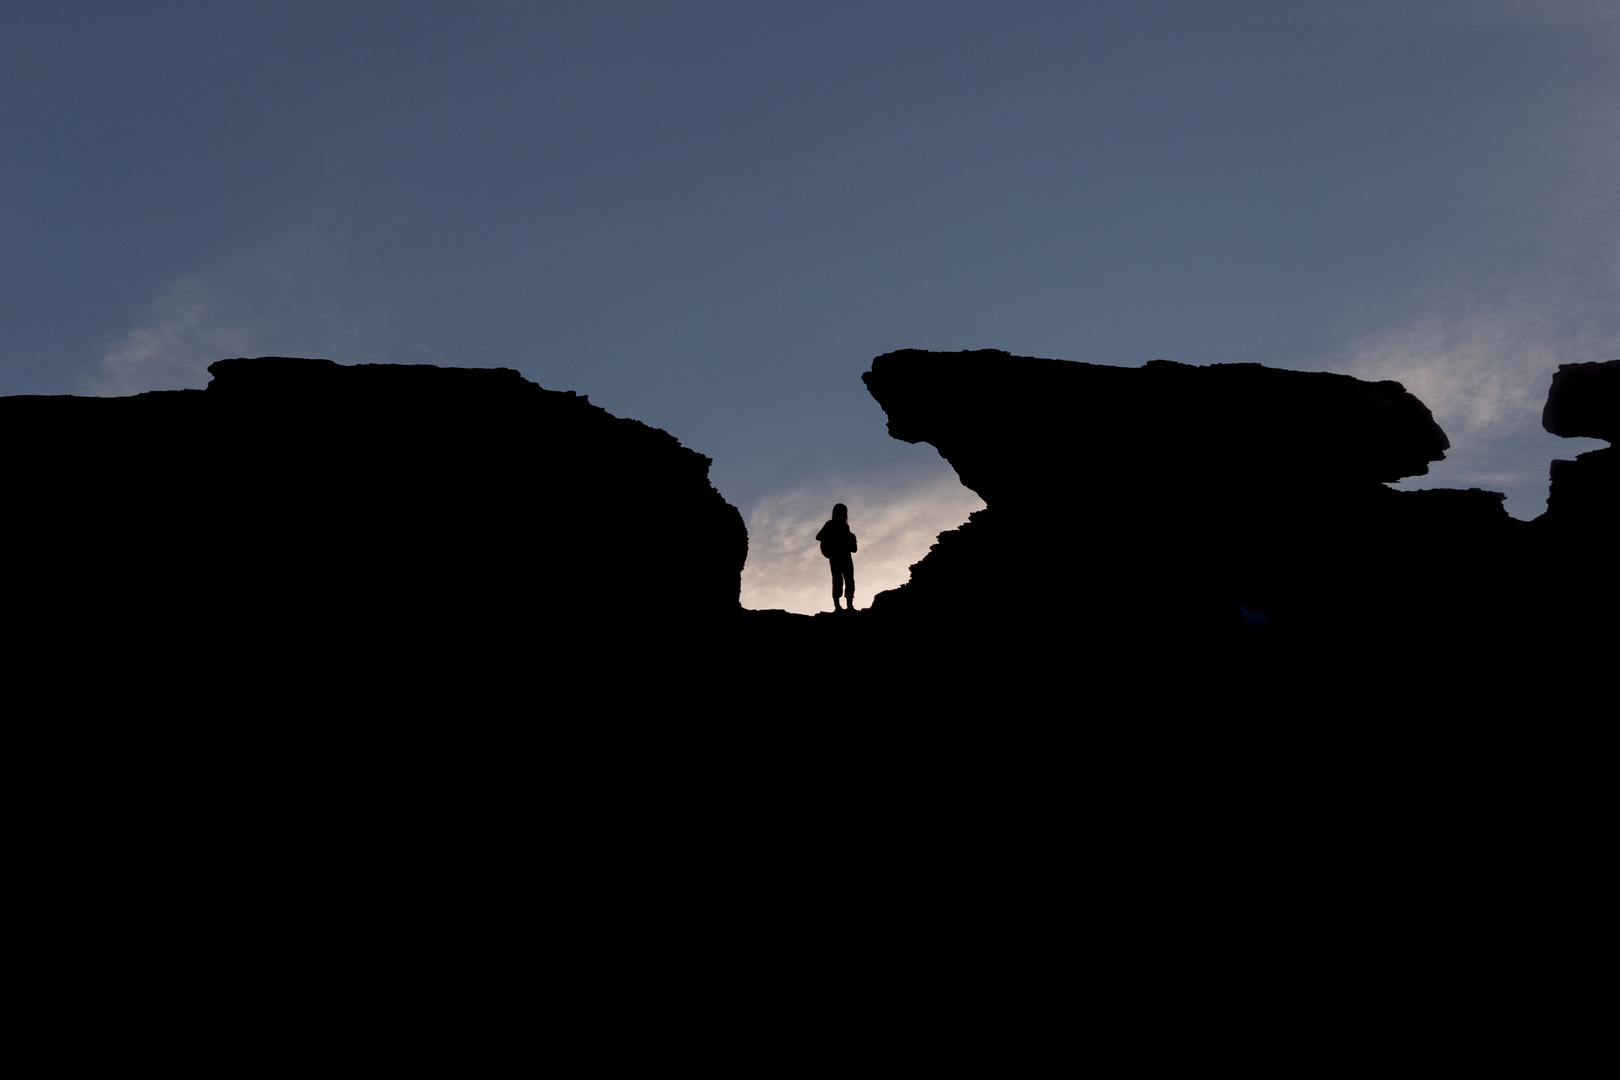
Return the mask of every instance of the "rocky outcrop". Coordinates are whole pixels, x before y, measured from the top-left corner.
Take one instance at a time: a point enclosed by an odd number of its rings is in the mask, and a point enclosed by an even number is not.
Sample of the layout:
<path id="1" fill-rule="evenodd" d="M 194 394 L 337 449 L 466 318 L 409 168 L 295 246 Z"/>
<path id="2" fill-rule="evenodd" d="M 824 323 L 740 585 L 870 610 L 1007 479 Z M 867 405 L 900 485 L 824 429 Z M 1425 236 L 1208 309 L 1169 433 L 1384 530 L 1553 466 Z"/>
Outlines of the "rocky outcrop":
<path id="1" fill-rule="evenodd" d="M 535 973 L 571 990 L 553 1028 L 596 1048 L 744 1055 L 871 1062 L 870 1031 L 934 1039 L 952 1064 L 1052 1035 L 1059 1052 L 1075 1047 L 1074 996 L 1053 963 L 1080 971 L 1094 1029 L 1146 1047 L 1172 1022 L 1233 1055 L 1275 1045 L 1278 1017 L 1322 1046 L 1387 1026 L 1392 1005 L 1451 1045 L 1499 1045 L 1511 1030 L 1537 1063 L 1594 1009 L 1583 982 L 1541 956 L 1579 955 L 1599 916 L 1602 810 L 1614 632 L 1595 585 L 1616 581 L 1608 537 L 1561 526 L 1526 537 L 1490 491 L 1390 491 L 1445 450 L 1444 433 L 1400 385 L 1238 366 L 1116 369 L 988 353 L 879 356 L 867 380 L 901 439 L 933 442 L 989 504 L 862 617 L 814 619 L 759 611 L 733 620 L 746 539 L 739 517 L 707 483 L 707 460 L 660 432 L 502 372 L 359 366 L 280 358 L 216 363 L 210 389 L 111 399 L 0 398 L 0 443 L 6 454 L 14 727 L 57 740 L 17 758 L 46 782 L 23 798 L 27 844 L 49 852 L 22 891 L 65 916 L 48 936 L 94 1007 L 53 1005 L 73 1017 L 123 1017 L 113 1042 L 170 1054 L 198 1032 L 307 1059 L 343 1028 L 359 1047 L 397 1046 L 460 1064 L 508 1027 L 528 1046 Z M 1573 617 L 1594 634 L 1585 657 L 1566 649 Z M 1232 990 L 1239 969 L 1284 991 Z"/>
<path id="2" fill-rule="evenodd" d="M 1070 467 L 1087 483 L 1155 487 L 1190 472 L 1225 475 L 1238 484 L 1312 478 L 1328 484 L 1394 480 L 1427 473 L 1428 462 L 1442 460 L 1449 443 L 1425 406 L 1396 382 L 1369 383 L 1343 375 L 1287 371 L 1250 363 L 1199 367 L 1159 360 L 1135 369 L 1016 356 L 996 350 L 950 353 L 907 350 L 878 356 L 862 379 L 889 417 L 889 431 L 896 439 L 934 444 L 970 486 L 993 507 L 1005 496 L 1047 499 L 1054 471 Z"/>
<path id="3" fill-rule="evenodd" d="M 874 609 L 898 616 L 955 612 L 1015 625 L 1060 613 L 1114 639 L 1218 634 L 1255 626 L 1284 626 L 1336 638 L 1422 635 L 1466 618 L 1471 576 L 1517 540 L 1499 494 L 1484 491 L 1395 493 L 1384 482 L 1425 474 L 1449 443 L 1425 406 L 1399 384 L 1238 364 L 1198 367 L 1157 360 L 1140 368 L 1117 368 L 985 351 L 945 354 L 911 350 L 879 356 L 863 380 L 887 413 L 894 437 L 934 445 L 989 506 L 913 568 L 912 583 L 877 599 Z M 1413 554 L 1441 541 L 1448 546 L 1447 566 L 1437 572 Z M 1006 587 L 1011 567 L 1020 567 L 1018 591 Z"/>
<path id="4" fill-rule="evenodd" d="M 1550 470 L 1551 482 L 1546 512 L 1532 522 L 1537 543 L 1532 579 L 1538 603 L 1537 615 L 1563 647 L 1556 664 L 1564 671 L 1583 666 L 1571 653 L 1584 649 L 1589 678 L 1612 667 L 1615 616 L 1620 607 L 1620 556 L 1616 555 L 1615 535 L 1620 529 L 1620 447 L 1612 445 L 1565 460 L 1553 460 Z M 1614 443 L 1620 432 L 1620 361 L 1561 365 L 1554 375 L 1543 415 L 1543 428 L 1556 436 L 1600 438 Z"/>
<path id="5" fill-rule="evenodd" d="M 327 360 L 271 357 L 217 361 L 207 390 L 140 394 L 129 398 L 19 397 L 0 399 L 0 432 L 12 477 L 11 559 L 30 570 L 22 606 L 45 635 L 72 649 L 75 638 L 90 633 L 112 646 L 190 663 L 196 653 L 415 654 L 441 646 L 545 658 L 549 653 L 622 648 L 626 634 L 645 634 L 676 621 L 735 613 L 746 546 L 744 523 L 707 480 L 710 461 L 662 431 L 611 415 L 571 392 L 547 391 L 511 370 L 387 365 L 340 366 Z"/>
<path id="6" fill-rule="evenodd" d="M 1573 460 L 1556 460 L 1552 463 L 1548 510 L 1537 523 L 1554 532 L 1590 531 L 1611 539 L 1620 520 L 1620 448 L 1613 446 L 1581 454 Z M 1620 439 L 1620 359 L 1605 362 L 1561 365 L 1553 378 L 1542 420 L 1545 431 L 1563 437 L 1591 437 L 1614 443 Z"/>
<path id="7" fill-rule="evenodd" d="M 1620 441 L 1620 359 L 1603 362 L 1562 364 L 1554 375 L 1542 417 L 1543 427 L 1550 433 L 1563 437 L 1590 437 L 1612 442 Z"/>

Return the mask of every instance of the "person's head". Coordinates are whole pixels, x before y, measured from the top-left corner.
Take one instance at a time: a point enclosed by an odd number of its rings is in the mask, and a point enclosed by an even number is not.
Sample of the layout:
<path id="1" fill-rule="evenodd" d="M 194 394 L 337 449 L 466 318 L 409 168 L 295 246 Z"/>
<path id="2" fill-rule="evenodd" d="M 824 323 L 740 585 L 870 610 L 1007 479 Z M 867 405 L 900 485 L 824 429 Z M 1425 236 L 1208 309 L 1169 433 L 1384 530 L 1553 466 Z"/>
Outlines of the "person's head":
<path id="1" fill-rule="evenodd" d="M 842 503 L 837 503 L 833 509 L 833 520 L 836 522 L 846 522 L 848 513 L 847 506 Z"/>

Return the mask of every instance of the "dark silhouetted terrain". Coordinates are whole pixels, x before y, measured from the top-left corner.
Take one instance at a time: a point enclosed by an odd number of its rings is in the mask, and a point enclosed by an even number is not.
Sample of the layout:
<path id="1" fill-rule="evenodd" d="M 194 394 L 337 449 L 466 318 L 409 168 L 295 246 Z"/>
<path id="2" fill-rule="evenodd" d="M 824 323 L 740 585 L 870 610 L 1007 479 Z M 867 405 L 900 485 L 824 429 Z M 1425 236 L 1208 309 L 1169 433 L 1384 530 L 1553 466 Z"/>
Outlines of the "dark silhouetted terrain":
<path id="1" fill-rule="evenodd" d="M 395 1055 L 463 1064 L 583 1042 L 614 1060 L 677 1062 L 696 1052 L 752 1063 L 1010 1060 L 1039 1045 L 1097 1065 L 1119 1060 L 1383 1061 L 1401 1045 L 1411 1060 L 1554 1060 L 1582 1043 L 1598 1007 L 1575 979 L 1595 931 L 1614 658 L 1616 449 L 1555 463 L 1548 514 L 1520 523 L 1486 490 L 1394 492 L 1385 482 L 1422 474 L 1449 446 L 1426 407 L 1398 384 L 1242 365 L 1113 368 L 979 352 L 880 355 L 865 378 L 897 439 L 931 442 L 988 505 L 914 566 L 911 582 L 847 617 L 740 610 L 744 523 L 708 482 L 708 459 L 667 435 L 510 372 L 268 358 L 217 362 L 209 388 L 118 399 L 0 398 L 0 437 L 8 467 L 12 718 L 35 776 L 26 829 L 45 871 L 29 887 L 60 958 L 37 993 L 99 1018 L 135 1055 L 303 1061 L 328 1039 L 355 1061 Z M 1615 439 L 1620 361 L 1561 367 L 1543 421 L 1553 433 Z"/>

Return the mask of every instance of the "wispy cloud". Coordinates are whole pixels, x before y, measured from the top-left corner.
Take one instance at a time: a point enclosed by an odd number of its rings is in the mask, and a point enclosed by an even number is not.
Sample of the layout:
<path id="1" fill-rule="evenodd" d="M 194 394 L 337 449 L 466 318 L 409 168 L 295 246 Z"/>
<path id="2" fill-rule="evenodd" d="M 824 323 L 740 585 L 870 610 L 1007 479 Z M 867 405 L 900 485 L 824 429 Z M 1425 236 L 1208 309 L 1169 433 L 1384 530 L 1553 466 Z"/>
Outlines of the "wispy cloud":
<path id="1" fill-rule="evenodd" d="M 1405 480 L 1406 487 L 1479 486 L 1506 493 L 1509 513 L 1528 520 L 1545 510 L 1549 462 L 1604 445 L 1593 440 L 1558 439 L 1541 430 L 1540 417 L 1553 374 L 1560 364 L 1620 358 L 1620 186 L 1620 81 L 1611 76 L 1601 83 L 1567 89 L 1548 106 L 1559 167 L 1543 187 L 1527 194 L 1521 212 L 1533 215 L 1538 245 L 1516 269 L 1474 275 L 1420 300 L 1412 317 L 1366 331 L 1338 356 L 1324 359 L 1323 366 L 1362 377 L 1397 379 L 1427 404 L 1452 441 L 1452 450 L 1426 477 Z M 1530 5 L 1479 4 L 1503 14 L 1528 11 Z M 1572 18 L 1594 5 L 1552 5 Z M 1604 4 L 1605 10 L 1620 14 L 1620 4 Z"/>
<path id="2" fill-rule="evenodd" d="M 1445 461 L 1432 466 L 1429 475 L 1404 481 L 1402 487 L 1481 487 L 1506 493 L 1509 513 L 1528 520 L 1545 510 L 1549 463 L 1603 445 L 1594 441 L 1557 439 L 1541 429 L 1540 417 L 1553 374 L 1560 364 L 1608 359 L 1620 354 L 1612 298 L 1620 287 L 1620 257 L 1611 257 L 1597 272 L 1597 281 L 1542 269 L 1436 300 L 1418 317 L 1405 325 L 1389 326 L 1363 337 L 1332 367 L 1366 379 L 1397 379 L 1429 407 L 1453 444 Z"/>
<path id="3" fill-rule="evenodd" d="M 1477 306 L 1467 302 L 1448 304 L 1449 310 L 1427 312 L 1410 325 L 1386 328 L 1360 341 L 1348 366 L 1352 373 L 1367 379 L 1397 379 L 1426 403 L 1453 439 L 1488 439 L 1516 428 L 1539 411 L 1551 374 L 1558 363 L 1570 361 L 1571 344 L 1556 340 L 1543 314 L 1518 303 L 1506 309 L 1482 300 Z"/>
<path id="4" fill-rule="evenodd" d="M 206 366 L 218 359 L 255 353 L 252 333 L 242 327 L 221 322 L 218 299 L 204 278 L 193 276 L 175 280 L 151 304 L 141 324 L 107 347 L 97 370 L 80 378 L 82 391 L 95 396 L 122 396 L 153 390 L 200 388 L 208 381 Z"/>
<path id="5" fill-rule="evenodd" d="M 225 357 L 265 355 L 324 356 L 353 363 L 375 359 L 377 329 L 382 321 L 375 311 L 355 301 L 338 270 L 330 245 L 301 230 L 241 252 L 214 266 L 167 281 L 125 334 L 108 344 L 97 367 L 79 377 L 79 392 L 99 396 L 120 396 L 154 390 L 201 388 L 208 382 L 207 365 Z"/>
<path id="6" fill-rule="evenodd" d="M 748 511 L 749 555 L 742 579 L 742 603 L 744 607 L 810 613 L 831 609 L 831 580 L 827 562 L 814 539 L 837 501 L 849 506 L 849 521 L 860 542 L 854 565 L 858 607 L 867 607 L 877 592 L 899 586 L 909 579 L 909 566 L 922 558 L 941 532 L 958 527 L 985 503 L 962 484 L 942 461 L 942 473 L 916 478 L 903 485 L 840 482 L 832 479 L 762 499 Z"/>

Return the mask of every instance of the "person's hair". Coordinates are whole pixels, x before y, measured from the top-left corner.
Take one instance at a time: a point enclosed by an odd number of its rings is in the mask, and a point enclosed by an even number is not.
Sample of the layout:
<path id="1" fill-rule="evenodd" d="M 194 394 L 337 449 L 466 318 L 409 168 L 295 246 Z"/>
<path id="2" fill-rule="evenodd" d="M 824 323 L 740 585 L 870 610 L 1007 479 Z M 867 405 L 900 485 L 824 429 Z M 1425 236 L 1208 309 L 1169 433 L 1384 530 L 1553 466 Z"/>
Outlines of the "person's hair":
<path id="1" fill-rule="evenodd" d="M 847 521 L 848 510 L 846 505 L 842 503 L 837 503 L 833 509 L 833 521 Z"/>

